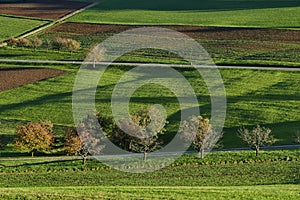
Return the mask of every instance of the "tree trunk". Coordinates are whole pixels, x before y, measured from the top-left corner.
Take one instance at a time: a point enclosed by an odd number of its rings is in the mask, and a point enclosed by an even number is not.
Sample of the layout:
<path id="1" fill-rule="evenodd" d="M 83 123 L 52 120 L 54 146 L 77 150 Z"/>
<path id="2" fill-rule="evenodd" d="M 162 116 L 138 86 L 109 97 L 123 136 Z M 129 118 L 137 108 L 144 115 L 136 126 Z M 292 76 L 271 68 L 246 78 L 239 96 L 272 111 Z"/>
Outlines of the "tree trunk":
<path id="1" fill-rule="evenodd" d="M 201 148 L 199 152 L 199 158 L 203 159 L 204 157 L 204 152 L 205 154 L 204 148 Z"/>
<path id="2" fill-rule="evenodd" d="M 86 163 L 87 159 L 84 155 L 82 158 L 82 164 L 85 165 Z"/>
<path id="3" fill-rule="evenodd" d="M 34 149 L 31 153 L 31 156 L 34 157 Z"/>
<path id="4" fill-rule="evenodd" d="M 259 154 L 259 147 L 256 147 L 256 156 L 260 155 Z"/>
<path id="5" fill-rule="evenodd" d="M 143 152 L 144 156 L 143 155 L 143 160 L 146 161 L 147 159 L 147 152 Z"/>

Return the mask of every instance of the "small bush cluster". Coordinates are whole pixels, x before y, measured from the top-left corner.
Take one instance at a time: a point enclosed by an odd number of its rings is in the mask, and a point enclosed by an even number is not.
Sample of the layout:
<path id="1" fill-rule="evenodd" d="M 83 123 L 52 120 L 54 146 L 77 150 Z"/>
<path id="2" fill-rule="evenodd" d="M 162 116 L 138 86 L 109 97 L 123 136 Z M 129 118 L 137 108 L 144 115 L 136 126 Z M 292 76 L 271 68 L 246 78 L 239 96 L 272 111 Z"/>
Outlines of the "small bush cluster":
<path id="1" fill-rule="evenodd" d="M 65 38 L 58 37 L 53 40 L 50 40 L 48 39 L 43 42 L 42 40 L 37 37 L 34 38 L 30 40 L 25 38 L 18 38 L 20 39 L 15 38 L 11 37 L 13 38 L 10 38 L 6 41 L 8 46 L 14 47 L 31 48 L 37 49 L 43 45 L 47 50 L 50 49 L 52 49 L 60 51 L 66 51 L 73 52 L 79 49 L 80 49 L 80 42 L 77 41 L 73 39 Z"/>

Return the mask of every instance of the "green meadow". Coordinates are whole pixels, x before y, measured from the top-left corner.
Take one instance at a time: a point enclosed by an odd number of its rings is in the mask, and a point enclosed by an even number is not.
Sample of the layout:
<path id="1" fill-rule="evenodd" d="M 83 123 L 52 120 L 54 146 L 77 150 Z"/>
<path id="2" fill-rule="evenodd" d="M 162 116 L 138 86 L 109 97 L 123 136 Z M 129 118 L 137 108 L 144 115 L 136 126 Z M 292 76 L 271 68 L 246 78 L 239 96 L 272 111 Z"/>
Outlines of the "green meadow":
<path id="1" fill-rule="evenodd" d="M 274 71 L 222 69 L 220 72 L 223 79 L 227 97 L 227 114 L 225 125 L 223 142 L 225 147 L 238 147 L 243 145 L 236 135 L 238 129 L 242 126 L 250 127 L 259 124 L 271 128 L 278 139 L 275 144 L 289 144 L 293 143 L 293 137 L 296 131 L 300 129 L 299 124 L 300 118 L 299 113 L 299 107 L 300 75 L 298 72 Z M 37 121 L 45 119 L 49 119 L 59 126 L 70 126 L 73 124 L 72 113 L 72 89 L 79 65 L 61 65 L 59 66 L 43 66 L 47 67 L 67 70 L 69 73 L 61 76 L 41 81 L 1 92 L 0 109 L 0 133 L 9 135 L 13 134 L 17 124 L 29 121 Z M 138 111 L 154 104 L 162 104 L 167 111 L 169 123 L 167 129 L 171 135 L 177 131 L 180 117 L 180 108 L 177 99 L 171 91 L 159 85 L 145 85 L 134 92 L 130 102 L 130 108 L 132 112 Z M 116 84 L 123 75 L 134 67 L 123 67 L 111 66 L 106 70 L 97 87 L 97 93 L 95 97 L 97 110 L 101 111 L 104 115 L 111 116 L 111 95 Z M 210 99 L 207 88 L 200 74 L 193 69 L 185 68 L 177 68 L 177 70 L 186 77 L 195 91 L 198 99 L 201 113 L 206 116 L 210 117 Z"/>
<path id="2" fill-rule="evenodd" d="M 102 2 L 96 6 L 71 18 L 67 21 L 78 22 L 98 23 L 107 24 L 129 24 L 152 25 L 168 25 L 172 24 L 181 25 L 214 26 L 237 27 L 252 27 L 277 28 L 300 29 L 300 14 L 300 0 L 275 0 L 261 0 L 257 1 L 247 0 L 214 0 L 208 1 L 200 0 L 189 0 L 185 1 L 177 0 L 166 0 L 162 1 L 156 0 L 151 1 L 139 0 L 129 0 L 125 2 L 121 0 L 108 0 Z"/>
<path id="3" fill-rule="evenodd" d="M 299 199 L 299 185 L 273 185 L 271 186 L 242 186 L 235 187 L 231 186 L 227 187 L 183 187 L 179 186 L 171 187 L 166 186 L 158 187 L 144 187 L 136 186 L 132 187 L 126 186 L 89 186 L 55 187 L 31 187 L 1 188 L 0 191 L 1 192 L 0 197 L 7 199 L 21 199 L 25 198 L 32 199 L 84 199 L 198 199 L 200 198 L 204 200 L 209 199 L 234 199 L 238 200 L 242 198 L 246 200 L 254 199 L 261 200 L 263 199 L 274 200 L 284 199 L 295 200 Z"/>
<path id="4" fill-rule="evenodd" d="M 0 41 L 8 39 L 10 37 L 17 37 L 33 29 L 43 25 L 49 22 L 50 21 L 45 21 L 36 19 L 20 18 L 21 17 L 8 16 L 0 15 Z"/>
<path id="5" fill-rule="evenodd" d="M 147 161 L 142 161 L 142 157 L 124 158 L 112 158 L 112 162 L 118 162 L 120 171 L 109 167 L 90 157 L 84 166 L 78 157 L 65 156 L 63 145 L 65 127 L 73 126 L 72 105 L 72 92 L 79 65 L 65 64 L 22 64 L 1 62 L 0 66 L 19 68 L 50 68 L 64 70 L 69 72 L 60 76 L 36 82 L 0 92 L 0 143 L 0 168 L 0 199 L 192 199 L 219 199 L 296 200 L 300 199 L 300 149 L 278 150 L 262 150 L 257 157 L 254 151 L 213 151 L 203 159 L 199 159 L 196 154 L 185 154 L 169 166 L 150 173 L 136 173 L 122 172 L 139 167 L 145 168 L 156 166 L 156 161 L 150 154 Z M 4 47 L 0 48 L 0 59 L 61 60 L 79 61 L 84 59 L 92 46 L 113 35 L 115 30 L 108 32 L 69 32 L 59 28 L 71 22 L 79 22 L 97 24 L 146 25 L 184 25 L 250 28 L 238 38 L 224 37 L 217 32 L 215 38 L 204 37 L 193 38 L 202 45 L 218 65 L 255 65 L 300 67 L 299 41 L 291 36 L 287 38 L 265 35 L 256 40 L 251 28 L 289 29 L 300 30 L 300 0 L 154 0 L 92 0 L 100 3 L 96 6 L 91 8 L 70 18 L 65 22 L 30 37 L 39 36 L 44 42 L 52 40 L 57 36 L 75 39 L 81 43 L 81 49 L 72 53 L 47 49 L 45 44 L 37 49 L 30 48 Z M 286 145 L 295 144 L 294 135 L 300 128 L 300 71 L 287 71 L 244 69 L 219 69 L 227 96 L 227 114 L 220 148 L 224 149 L 247 146 L 237 137 L 237 130 L 242 126 L 250 128 L 258 124 L 270 128 L 276 138 L 275 145 Z M 130 98 L 130 112 L 135 112 L 158 103 L 165 107 L 169 123 L 166 127 L 167 133 L 161 138 L 168 142 L 178 130 L 181 111 L 177 97 L 167 88 L 154 84 L 147 84 L 136 90 Z M 56 143 L 52 149 L 33 158 L 27 153 L 16 149 L 14 145 L 15 130 L 19 124 L 48 119 L 55 124 L 54 130 Z M 106 116 L 111 116 L 111 96 L 117 83 L 133 66 L 112 66 L 108 67 L 98 83 L 95 97 L 96 109 Z M 0 15 L 0 41 L 12 37 L 16 37 L 49 22 L 37 19 Z M 202 77 L 194 68 L 174 68 L 186 78 L 194 90 L 198 100 L 201 114 L 207 117 L 211 116 L 211 104 L 208 89 Z M 144 49 L 119 57 L 118 62 L 133 62 L 177 64 L 187 63 L 182 58 L 164 51 Z M 124 165 L 126 159 L 134 159 L 131 165 Z M 146 73 L 139 73 L 136 78 L 147 77 Z M 162 155 L 163 161 L 168 161 L 168 156 Z M 176 84 L 177 80 L 168 77 Z"/>
<path id="6" fill-rule="evenodd" d="M 59 159 L 49 157 L 45 157 L 34 159 L 30 158 L 14 159 L 4 158 L 0 159 L 1 164 L 0 169 L 1 180 L 0 185 L 0 197 L 3 199 L 75 199 L 150 199 L 199 199 L 199 197 L 207 199 L 299 199 L 299 150 L 287 150 L 285 151 L 263 151 L 259 158 L 254 156 L 254 152 L 214 152 L 206 156 L 203 160 L 199 160 L 194 154 L 189 155 L 185 155 L 171 165 L 160 170 L 150 173 L 131 173 L 114 170 L 102 164 L 96 160 L 88 160 L 87 164 L 83 166 L 80 160 L 73 160 L 67 157 Z M 144 165 L 154 165 L 150 158 Z"/>

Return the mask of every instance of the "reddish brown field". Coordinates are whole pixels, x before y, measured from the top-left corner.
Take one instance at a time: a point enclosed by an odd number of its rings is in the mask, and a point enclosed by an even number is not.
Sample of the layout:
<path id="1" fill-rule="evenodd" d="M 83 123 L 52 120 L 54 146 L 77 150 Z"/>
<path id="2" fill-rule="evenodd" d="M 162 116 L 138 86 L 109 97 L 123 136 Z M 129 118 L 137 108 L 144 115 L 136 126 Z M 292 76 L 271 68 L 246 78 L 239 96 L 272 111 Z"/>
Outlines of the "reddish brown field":
<path id="1" fill-rule="evenodd" d="M 50 78 L 61 75 L 66 73 L 68 72 L 60 70 L 52 69 L 48 69 L 28 68 L 17 68 L 5 67 L 1 67 L 0 70 L 0 91 L 8 90 L 16 87 L 31 83 L 49 78 Z"/>
<path id="2" fill-rule="evenodd" d="M 235 28 L 213 27 L 184 26 L 160 26 L 160 27 L 172 29 L 186 34 L 191 37 L 196 39 L 209 40 L 245 40 L 268 41 L 281 42 L 296 43 L 300 43 L 300 31 L 294 30 L 263 29 L 243 28 Z M 105 34 L 118 33 L 130 29 L 144 27 L 142 26 L 111 25 L 90 24 L 86 23 L 65 23 L 51 29 L 51 32 L 64 32 L 82 34 Z"/>
<path id="3" fill-rule="evenodd" d="M 4 14 L 22 16 L 38 18 L 49 19 L 53 20 L 58 19 L 76 10 L 86 6 L 90 4 L 90 3 L 81 2 L 77 2 L 64 0 L 29 0 L 29 1 L 22 3 L 24 2 L 8 3 L 0 3 L 0 14 Z"/>

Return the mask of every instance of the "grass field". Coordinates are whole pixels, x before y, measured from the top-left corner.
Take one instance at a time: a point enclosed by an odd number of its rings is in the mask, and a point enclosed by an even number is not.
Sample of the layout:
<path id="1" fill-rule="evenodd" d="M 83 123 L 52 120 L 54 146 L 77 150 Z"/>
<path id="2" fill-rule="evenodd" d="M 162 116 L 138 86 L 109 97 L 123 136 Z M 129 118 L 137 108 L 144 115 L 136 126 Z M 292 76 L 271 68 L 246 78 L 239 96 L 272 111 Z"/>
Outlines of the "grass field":
<path id="1" fill-rule="evenodd" d="M 80 160 L 53 160 L 50 158 L 44 157 L 36 159 L 0 159 L 0 173 L 1 177 L 0 188 L 0 197 L 4 199 L 27 198 L 35 199 L 84 198 L 90 199 L 101 198 L 111 198 L 126 199 L 130 198 L 179 199 L 199 199 L 199 195 L 204 198 L 209 199 L 299 199 L 299 157 L 299 150 L 287 150 L 285 151 L 264 151 L 257 161 L 250 159 L 255 157 L 253 152 L 215 152 L 210 154 L 202 160 L 197 159 L 195 155 L 185 155 L 177 161 L 173 165 L 152 173 L 134 174 L 115 170 L 103 165 L 96 160 L 88 160 L 87 164 L 83 166 Z M 150 159 L 145 164 L 153 164 Z"/>
<path id="2" fill-rule="evenodd" d="M 299 123 L 300 119 L 298 112 L 300 91 L 299 86 L 300 74 L 296 72 L 272 71 L 248 70 L 220 70 L 224 83 L 227 94 L 227 116 L 225 124 L 225 133 L 223 141 L 224 147 L 240 147 L 242 144 L 236 135 L 236 130 L 242 126 L 254 126 L 257 124 L 261 124 L 271 128 L 278 139 L 275 144 L 288 144 L 293 143 L 293 136 L 296 131 L 300 129 Z M 0 132 L 10 138 L 14 132 L 16 124 L 28 121 L 36 121 L 44 119 L 48 119 L 59 125 L 72 125 L 72 89 L 78 66 L 70 66 L 63 65 L 59 66 L 47 66 L 50 67 L 67 70 L 68 74 L 5 91 L 0 93 L 1 98 L 0 105 Z M 180 115 L 177 98 L 168 90 L 158 85 L 148 85 L 142 87 L 135 92 L 131 99 L 130 105 L 133 112 L 146 107 L 155 103 L 159 103 L 165 106 L 168 114 L 168 119 L 170 122 L 167 128 L 169 132 L 176 131 L 178 127 L 177 120 Z M 111 115 L 110 104 L 111 94 L 116 83 L 127 70 L 131 69 L 131 67 L 112 67 L 107 70 L 99 83 L 96 97 L 97 107 L 104 115 Z M 194 89 L 199 100 L 199 104 L 202 114 L 209 116 L 210 112 L 210 102 L 207 89 L 201 77 L 194 70 L 188 69 L 177 69 L 188 79 Z"/>
<path id="3" fill-rule="evenodd" d="M 152 1 L 140 0 L 130 0 L 125 2 L 120 0 L 105 1 L 95 7 L 92 8 L 71 18 L 69 21 L 78 22 L 86 22 L 108 24 L 136 24 L 159 25 L 166 24 L 189 25 L 219 26 L 236 27 L 264 27 L 281 28 L 300 29 L 300 17 L 298 13 L 300 12 L 300 0 L 291 0 L 287 1 L 281 0 L 262 0 L 258 1 L 246 0 L 247 1 L 235 0 L 230 1 L 222 0 L 203 1 L 191 0 L 186 1 L 174 0 L 168 0 L 162 1 L 156 0 Z"/>
<path id="4" fill-rule="evenodd" d="M 201 160 L 197 158 L 197 154 L 188 154 L 181 157 L 171 165 L 155 172 L 135 174 L 112 169 L 91 158 L 84 166 L 79 158 L 64 156 L 63 145 L 64 127 L 73 125 L 72 110 L 72 89 L 79 65 L 47 65 L 29 66 L 59 69 L 69 72 L 63 75 L 0 92 L 0 142 L 4 143 L 4 147 L 0 145 L 0 199 L 259 199 L 292 199 L 300 199 L 300 149 L 286 150 L 273 150 L 261 151 L 257 157 L 254 151 L 214 151 Z M 298 32 L 274 33 L 271 29 L 292 29 L 300 30 L 300 0 L 214 0 L 210 1 L 198 0 L 166 0 L 162 1 L 130 0 L 93 0 L 101 3 L 67 20 L 71 22 L 88 22 L 93 24 L 186 25 L 224 27 L 219 30 L 208 29 L 192 31 L 184 30 L 206 48 L 217 64 L 242 65 L 265 65 L 300 66 L 300 47 Z M 294 144 L 294 133 L 300 130 L 300 72 L 224 69 L 219 71 L 223 79 L 227 95 L 227 114 L 221 147 L 226 148 L 245 146 L 237 136 L 237 129 L 243 126 L 250 127 L 260 124 L 272 129 L 276 139 L 275 145 Z M 117 32 L 117 27 L 110 32 L 98 32 L 92 27 L 93 33 L 87 33 L 88 25 L 72 24 L 79 32 L 67 29 L 64 23 L 38 34 L 41 39 L 52 39 L 57 36 L 76 39 L 81 42 L 82 48 L 74 53 L 46 50 L 42 47 L 37 49 L 0 47 L 0 59 L 83 60 L 90 47 Z M 14 149 L 14 133 L 17 125 L 31 121 L 38 121 L 48 119 L 55 123 L 56 146 L 51 150 L 34 158 L 29 158 L 27 153 Z M 169 90 L 159 85 L 145 85 L 137 90 L 131 98 L 130 111 L 134 112 L 155 104 L 162 104 L 166 109 L 169 123 L 166 128 L 168 132 L 164 139 L 169 140 L 177 130 L 180 113 L 178 98 Z M 97 85 L 96 106 L 104 115 L 111 116 L 111 95 L 116 83 L 132 67 L 110 66 Z M 12 36 L 16 36 L 47 23 L 47 21 L 11 17 L 0 15 L 0 41 Z M 208 90 L 201 76 L 194 69 L 176 68 L 189 81 L 197 96 L 201 113 L 206 116 L 210 116 L 210 100 Z M 143 50 L 121 57 L 118 61 L 131 62 L 186 63 L 181 58 L 167 52 Z M 136 169 L 137 165 L 144 168 L 157 166 L 155 158 L 150 155 L 145 163 L 140 157 L 131 158 L 136 161 L 129 166 L 123 164 L 124 159 L 114 158 L 113 162 L 120 163 L 119 169 L 124 170 Z M 0 66 L 17 67 L 28 67 L 29 65 L 9 64 L 1 63 Z M 225 27 L 250 27 L 250 29 L 229 29 Z M 168 156 L 162 156 L 163 161 L 168 161 Z M 37 14 L 52 14 L 45 11 Z M 139 78 L 148 75 L 139 73 Z M 256 27 L 269 29 L 252 29 Z"/>
<path id="5" fill-rule="evenodd" d="M 1 16 L 0 14 L 0 41 L 7 39 L 10 37 L 16 37 L 25 33 L 31 30 L 47 23 L 49 22 L 47 21 L 45 21 L 33 19 L 20 18 L 5 16 Z"/>
<path id="6" fill-rule="evenodd" d="M 0 188 L 0 197 L 6 199 L 21 199 L 25 198 L 36 199 L 100 199 L 198 199 L 200 198 L 204 200 L 207 199 L 242 199 L 249 200 L 254 198 L 258 200 L 262 199 L 279 200 L 284 199 L 295 200 L 299 199 L 299 186 L 295 185 L 274 185 L 272 186 L 260 186 L 216 187 L 137 187 L 139 186 L 132 187 L 120 186 L 116 187 L 112 186 L 105 187 L 101 186 L 96 186 L 84 187 L 80 186 L 74 187 L 47 187 L 5 188 Z"/>

